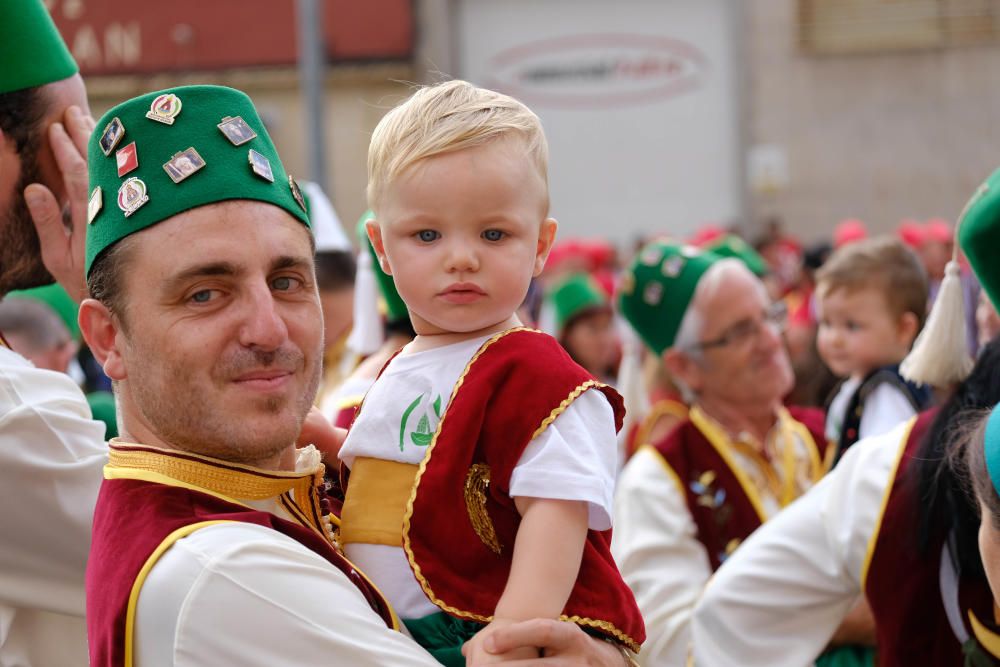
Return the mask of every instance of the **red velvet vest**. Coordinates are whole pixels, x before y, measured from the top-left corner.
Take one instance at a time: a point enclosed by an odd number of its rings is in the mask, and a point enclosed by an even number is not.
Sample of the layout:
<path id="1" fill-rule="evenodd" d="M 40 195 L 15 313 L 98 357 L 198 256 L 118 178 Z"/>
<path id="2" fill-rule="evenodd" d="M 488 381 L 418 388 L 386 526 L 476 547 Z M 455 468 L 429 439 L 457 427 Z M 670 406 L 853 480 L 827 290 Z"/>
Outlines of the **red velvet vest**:
<path id="1" fill-rule="evenodd" d="M 920 551 L 917 542 L 921 513 L 919 492 L 916 475 L 907 473 L 936 414 L 936 410 L 928 410 L 917 416 L 904 445 L 885 505 L 873 552 L 864 581 L 864 589 L 876 622 L 879 667 L 900 667 L 918 665 L 950 666 L 963 664 L 963 646 L 951 627 L 943 598 L 947 595 L 969 638 L 976 637 L 968 614 L 973 614 L 988 632 L 996 634 L 998 629 L 993 620 L 993 598 L 986 583 L 959 579 L 951 594 L 942 592 L 942 558 L 947 532 L 943 530 L 933 536 L 927 549 Z M 987 652 L 980 651 L 984 658 L 989 659 Z M 991 662 L 1000 666 L 1000 659 Z"/>
<path id="2" fill-rule="evenodd" d="M 442 610 L 454 616 L 488 623 L 507 583 L 520 516 L 508 492 L 511 474 L 526 446 L 585 390 L 602 391 L 614 409 L 617 429 L 621 428 L 624 411 L 621 397 L 614 390 L 598 382 L 571 359 L 552 337 L 532 330 L 518 328 L 497 335 L 481 347 L 459 379 L 418 472 L 404 520 L 403 544 L 413 572 L 428 597 Z M 578 578 L 561 616 L 636 651 L 646 638 L 642 618 L 630 589 L 625 584 L 610 553 L 611 531 L 588 533 Z"/>
<path id="3" fill-rule="evenodd" d="M 718 449 L 690 418 L 675 428 L 673 432 L 654 447 L 674 472 L 683 488 L 688 508 L 697 529 L 697 539 L 705 546 L 713 571 L 717 569 L 740 544 L 767 519 L 754 504 L 728 460 L 728 456 Z M 799 431 L 807 440 L 806 445 L 813 448 L 814 476 L 818 478 L 825 470 L 823 463 L 827 448 L 822 410 L 791 407 L 787 410 L 792 419 L 804 428 Z"/>
<path id="4" fill-rule="evenodd" d="M 131 638 L 126 636 L 127 621 L 134 621 L 134 602 L 130 598 L 143 566 L 158 557 L 154 552 L 162 545 L 172 543 L 179 533 L 185 534 L 205 522 L 244 522 L 269 527 L 291 538 L 323 557 L 347 576 L 389 627 L 395 627 L 396 622 L 388 603 L 368 580 L 317 530 L 204 493 L 185 488 L 135 479 L 105 479 L 100 490 L 95 510 L 92 541 L 86 575 L 86 613 L 91 667 L 118 667 L 132 665 Z M 114 451 L 164 453 L 160 450 L 150 450 L 137 446 L 113 446 Z M 306 523 L 322 526 L 318 504 L 314 504 L 314 516 L 301 518 Z M 297 506 L 289 502 L 283 504 L 296 514 Z M 192 457 L 200 462 L 207 461 L 202 457 Z M 177 454 L 183 460 L 187 455 Z"/>

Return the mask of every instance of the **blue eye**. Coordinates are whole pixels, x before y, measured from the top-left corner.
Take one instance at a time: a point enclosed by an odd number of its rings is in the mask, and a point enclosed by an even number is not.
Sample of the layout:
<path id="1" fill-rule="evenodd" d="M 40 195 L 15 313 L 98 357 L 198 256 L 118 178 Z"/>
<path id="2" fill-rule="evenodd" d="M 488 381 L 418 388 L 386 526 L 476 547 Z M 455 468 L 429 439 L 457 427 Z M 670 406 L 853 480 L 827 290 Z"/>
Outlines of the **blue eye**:
<path id="1" fill-rule="evenodd" d="M 490 229 L 483 232 L 482 236 L 485 240 L 493 242 L 501 240 L 505 235 L 503 231 L 494 229 Z"/>
<path id="2" fill-rule="evenodd" d="M 281 291 L 286 291 L 292 288 L 292 279 L 289 277 L 277 277 L 272 282 L 272 288 Z"/>
<path id="3" fill-rule="evenodd" d="M 422 230 L 417 233 L 419 240 L 423 242 L 428 243 L 432 242 L 440 237 L 440 235 L 437 231 L 431 230 Z"/>
<path id="4" fill-rule="evenodd" d="M 193 302 L 201 304 L 207 303 L 211 300 L 212 292 L 215 290 L 202 290 L 195 293 L 190 297 Z"/>

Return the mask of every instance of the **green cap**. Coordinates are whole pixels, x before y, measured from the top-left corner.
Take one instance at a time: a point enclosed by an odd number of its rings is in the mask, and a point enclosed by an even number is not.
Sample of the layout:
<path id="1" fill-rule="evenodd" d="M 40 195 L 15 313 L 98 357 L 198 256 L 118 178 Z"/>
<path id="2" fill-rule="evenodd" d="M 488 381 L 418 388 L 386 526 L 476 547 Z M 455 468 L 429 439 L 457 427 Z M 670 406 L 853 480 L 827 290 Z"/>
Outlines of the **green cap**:
<path id="1" fill-rule="evenodd" d="M 109 439 L 118 436 L 116 416 L 116 407 L 114 397 L 111 392 L 103 391 L 95 391 L 86 395 L 86 399 L 90 407 L 92 415 L 95 420 L 103 422 L 106 426 L 105 439 Z"/>
<path id="2" fill-rule="evenodd" d="M 38 301 L 50 307 L 59 317 L 66 326 L 72 337 L 76 340 L 80 340 L 80 331 L 78 323 L 78 305 L 58 283 L 26 290 L 12 291 L 6 297 L 13 298 L 28 299 Z"/>
<path id="3" fill-rule="evenodd" d="M 109 110 L 98 122 L 88 148 L 90 184 L 89 223 L 86 244 L 86 274 L 98 255 L 121 239 L 184 211 L 221 201 L 243 199 L 267 202 L 283 209 L 309 227 L 306 204 L 297 184 L 287 175 L 276 150 L 250 98 L 242 92 L 228 87 L 200 85 L 175 88 L 147 94 L 127 101 Z"/>
<path id="4" fill-rule="evenodd" d="M 393 277 L 382 270 L 373 246 L 368 237 L 366 229 L 367 222 L 375 218 L 373 210 L 367 210 L 358 221 L 357 231 L 360 244 L 368 249 L 373 261 L 373 268 L 380 293 L 385 303 L 386 309 L 386 320 L 391 322 L 409 318 L 409 312 L 405 303 L 400 296 L 395 286 Z"/>
<path id="5" fill-rule="evenodd" d="M 4 0 L 0 6 L 0 94 L 43 85 L 65 79 L 77 73 L 78 67 L 41 0 Z"/>
<path id="6" fill-rule="evenodd" d="M 1000 246 L 1000 169 L 998 169 L 979 187 L 966 206 L 959 221 L 957 234 L 960 248 L 965 253 L 976 276 L 996 309 L 1000 310 L 1000 264 L 997 260 L 997 250 Z"/>
<path id="7" fill-rule="evenodd" d="M 560 334 L 569 320 L 586 310 L 609 307 L 608 299 L 604 292 L 592 277 L 583 273 L 577 273 L 567 277 L 559 283 L 548 293 L 547 298 L 554 305 L 556 327 Z"/>
<path id="8" fill-rule="evenodd" d="M 741 238 L 733 234 L 727 234 L 705 245 L 704 249 L 724 258 L 735 258 L 741 260 L 751 272 L 761 278 L 768 273 L 768 265 L 761 255 Z"/>
<path id="9" fill-rule="evenodd" d="M 722 258 L 714 253 L 689 245 L 660 240 L 645 245 L 623 276 L 619 294 L 619 306 L 622 313 L 649 348 L 659 355 L 673 345 L 679 328 L 701 277 L 710 267 Z"/>

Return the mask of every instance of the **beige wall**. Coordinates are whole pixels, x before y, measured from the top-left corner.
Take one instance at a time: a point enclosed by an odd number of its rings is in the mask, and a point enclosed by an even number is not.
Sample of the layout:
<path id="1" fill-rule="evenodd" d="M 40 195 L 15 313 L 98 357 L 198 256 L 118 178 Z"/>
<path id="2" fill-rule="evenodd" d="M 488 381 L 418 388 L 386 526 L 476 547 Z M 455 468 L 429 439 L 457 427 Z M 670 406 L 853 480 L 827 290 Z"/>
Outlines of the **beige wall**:
<path id="1" fill-rule="evenodd" d="M 901 218 L 942 216 L 953 220 L 978 184 L 1000 163 L 1000 86 L 995 85 L 1000 56 L 1000 46 L 971 47 L 836 57 L 813 57 L 797 50 L 796 0 L 751 0 L 745 10 L 747 61 L 746 135 L 749 148 L 756 144 L 774 144 L 787 153 L 790 179 L 788 187 L 774 194 L 749 193 L 754 219 L 773 214 L 783 217 L 789 230 L 807 240 L 822 238 L 843 217 L 856 216 L 866 221 L 872 231 L 893 231 Z"/>
<path id="2" fill-rule="evenodd" d="M 353 226 L 365 209 L 366 159 L 370 134 L 384 113 L 408 94 L 408 85 L 396 82 L 415 80 L 410 65 L 390 65 L 348 66 L 330 68 L 326 81 L 326 114 L 327 168 L 330 182 L 323 185 L 353 240 Z M 252 97 L 276 144 L 286 167 L 296 178 L 307 180 L 308 148 L 311 138 L 305 135 L 305 120 L 299 93 L 297 72 L 293 69 L 194 73 L 178 76 L 91 78 L 87 82 L 92 111 L 97 118 L 115 104 L 136 95 L 172 86 L 207 82 L 239 88 Z"/>

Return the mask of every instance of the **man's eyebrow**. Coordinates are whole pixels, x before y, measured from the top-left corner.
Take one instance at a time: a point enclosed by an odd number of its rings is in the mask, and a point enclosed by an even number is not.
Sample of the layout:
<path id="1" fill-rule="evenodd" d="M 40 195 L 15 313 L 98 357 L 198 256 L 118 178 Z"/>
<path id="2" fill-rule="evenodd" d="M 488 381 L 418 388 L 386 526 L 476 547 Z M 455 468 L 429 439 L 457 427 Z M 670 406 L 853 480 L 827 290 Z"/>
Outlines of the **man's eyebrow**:
<path id="1" fill-rule="evenodd" d="M 292 268 L 307 268 L 312 266 L 312 258 L 305 256 L 298 256 L 285 255 L 275 258 L 271 265 L 271 271 Z"/>
<path id="2" fill-rule="evenodd" d="M 232 263 L 226 262 L 213 262 L 211 263 L 195 265 L 187 268 L 169 277 L 165 283 L 168 290 L 181 287 L 186 283 L 197 278 L 212 276 L 234 276 L 241 272 L 241 268 Z"/>

